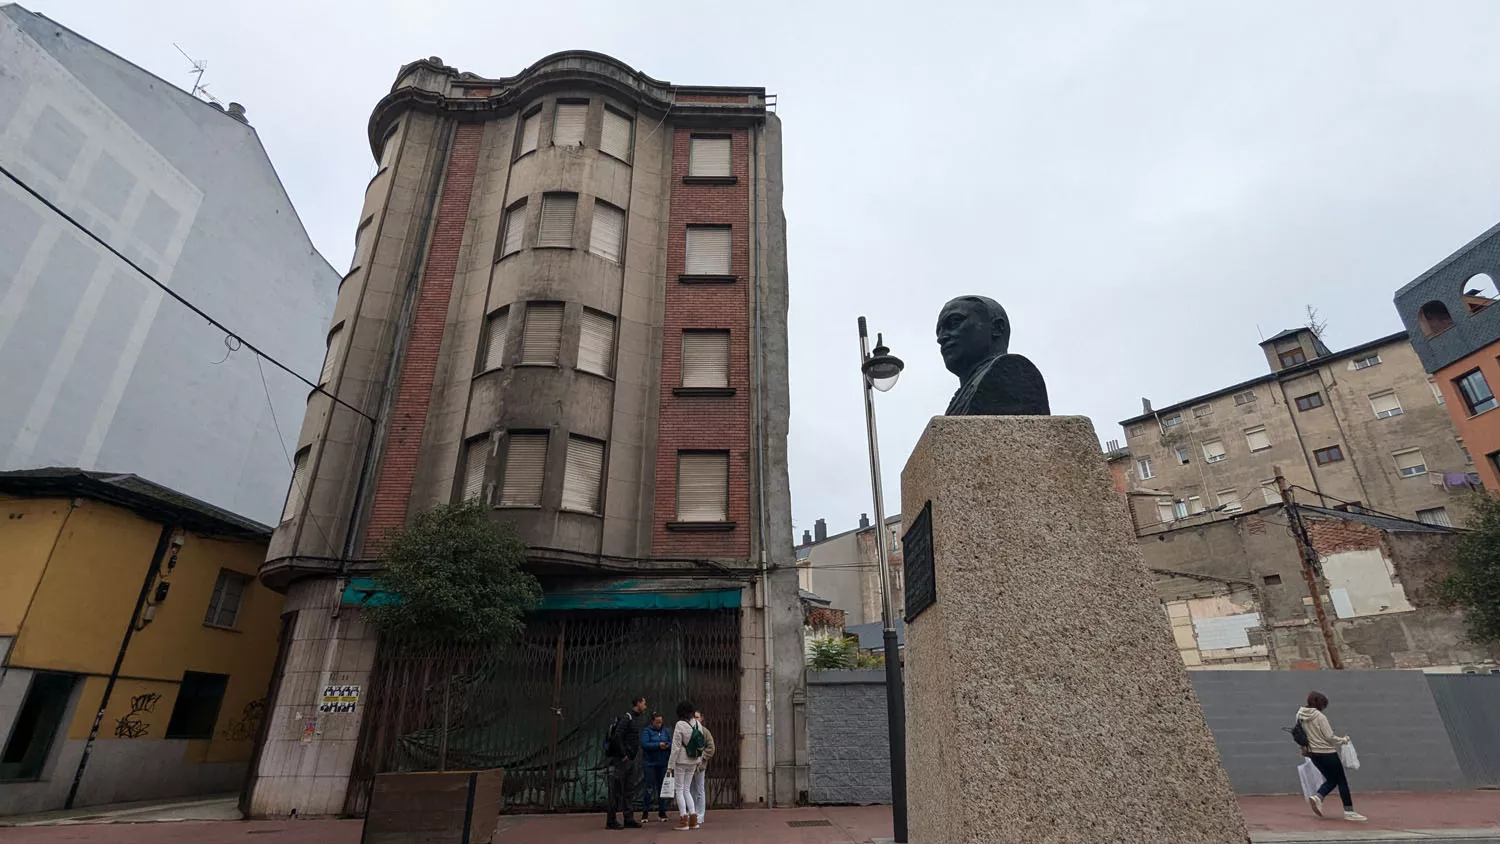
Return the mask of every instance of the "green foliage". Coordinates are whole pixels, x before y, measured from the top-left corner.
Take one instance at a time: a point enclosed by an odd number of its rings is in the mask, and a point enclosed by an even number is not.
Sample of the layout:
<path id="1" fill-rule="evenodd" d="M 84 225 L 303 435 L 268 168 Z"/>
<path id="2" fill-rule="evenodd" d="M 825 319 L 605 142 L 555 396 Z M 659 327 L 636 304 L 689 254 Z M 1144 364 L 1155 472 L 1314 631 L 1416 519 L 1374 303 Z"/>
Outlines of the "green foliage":
<path id="1" fill-rule="evenodd" d="M 388 535 L 382 562 L 384 569 L 375 579 L 379 588 L 400 597 L 398 601 L 366 609 L 367 618 L 383 633 L 416 642 L 488 642 L 513 640 L 524 630 L 524 614 L 541 603 L 541 589 L 535 578 L 523 569 L 527 548 L 510 528 L 496 525 L 481 502 L 472 501 L 461 504 L 443 505 L 420 514 L 409 525 Z"/>
<path id="2" fill-rule="evenodd" d="M 878 653 L 872 652 L 868 653 L 862 652 L 857 655 L 856 660 L 855 668 L 862 669 L 883 669 L 885 665 L 885 658 L 884 653 Z"/>
<path id="3" fill-rule="evenodd" d="M 858 640 L 854 637 L 847 637 L 840 631 L 827 631 L 814 634 L 807 641 L 807 667 L 817 670 L 846 670 L 855 667 L 858 656 Z"/>
<path id="4" fill-rule="evenodd" d="M 1500 643 L 1500 499 L 1486 495 L 1473 495 L 1471 510 L 1466 526 L 1470 530 L 1459 542 L 1456 557 L 1456 571 L 1444 578 L 1438 585 L 1438 593 L 1445 606 L 1463 608 L 1471 637 L 1480 642 Z"/>

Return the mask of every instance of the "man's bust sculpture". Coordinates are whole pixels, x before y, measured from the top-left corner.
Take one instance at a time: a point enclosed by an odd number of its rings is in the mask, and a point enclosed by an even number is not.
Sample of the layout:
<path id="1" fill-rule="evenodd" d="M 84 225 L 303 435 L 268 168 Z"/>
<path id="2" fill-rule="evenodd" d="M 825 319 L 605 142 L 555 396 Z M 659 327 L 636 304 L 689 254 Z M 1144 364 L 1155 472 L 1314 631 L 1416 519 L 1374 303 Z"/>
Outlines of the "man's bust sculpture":
<path id="1" fill-rule="evenodd" d="M 963 296 L 948 302 L 940 312 L 937 325 L 937 339 L 947 369 L 960 378 L 960 387 L 947 408 L 945 415 L 1050 415 L 1046 386 L 1040 371 L 1024 356 L 1008 353 L 1010 326 L 1005 310 L 998 302 L 983 296 Z"/>

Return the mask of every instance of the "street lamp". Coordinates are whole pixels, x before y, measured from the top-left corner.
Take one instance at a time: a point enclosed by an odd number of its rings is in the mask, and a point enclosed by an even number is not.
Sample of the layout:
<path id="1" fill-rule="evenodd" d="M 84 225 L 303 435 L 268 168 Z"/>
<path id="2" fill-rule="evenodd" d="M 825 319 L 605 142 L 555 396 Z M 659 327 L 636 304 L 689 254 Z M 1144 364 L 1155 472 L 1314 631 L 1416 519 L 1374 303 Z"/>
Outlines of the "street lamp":
<path id="1" fill-rule="evenodd" d="M 875 533 L 882 598 L 882 614 L 886 681 L 894 839 L 899 844 L 907 843 L 907 816 L 904 682 L 896 628 L 897 622 L 888 552 L 889 541 L 885 519 L 877 432 L 872 389 L 887 392 L 894 386 L 905 364 L 890 353 L 879 334 L 873 354 L 868 348 L 866 318 L 860 315 L 858 322 L 864 402 L 876 529 Z"/>

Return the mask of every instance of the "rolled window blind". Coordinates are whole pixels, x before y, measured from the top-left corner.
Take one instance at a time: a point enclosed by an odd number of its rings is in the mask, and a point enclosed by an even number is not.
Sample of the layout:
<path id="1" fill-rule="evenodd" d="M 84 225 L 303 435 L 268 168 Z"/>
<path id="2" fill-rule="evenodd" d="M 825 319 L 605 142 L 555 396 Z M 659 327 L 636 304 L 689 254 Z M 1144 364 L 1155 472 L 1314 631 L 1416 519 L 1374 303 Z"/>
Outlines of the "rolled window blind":
<path id="1" fill-rule="evenodd" d="M 692 275 L 726 275 L 730 273 L 730 258 L 731 228 L 727 226 L 688 226 L 686 232 L 686 273 Z"/>
<path id="2" fill-rule="evenodd" d="M 577 146 L 583 144 L 588 107 L 587 103 L 557 103 L 552 142 L 554 146 Z"/>
<path id="3" fill-rule="evenodd" d="M 569 437 L 562 501 L 562 508 L 591 513 L 599 512 L 604 453 L 604 443 L 580 437 Z"/>
<path id="4" fill-rule="evenodd" d="M 585 309 L 581 323 L 577 369 L 607 376 L 612 374 L 615 322 L 613 318 L 608 315 Z"/>
<path id="5" fill-rule="evenodd" d="M 689 176 L 726 177 L 731 175 L 731 140 L 727 138 L 696 138 L 691 138 L 689 169 Z"/>
<path id="6" fill-rule="evenodd" d="M 538 506 L 541 502 L 548 438 L 546 433 L 512 433 L 508 438 L 506 464 L 500 502 L 502 506 Z"/>
<path id="7" fill-rule="evenodd" d="M 629 162 L 633 121 L 629 118 L 607 108 L 603 111 L 603 118 L 600 151 Z"/>
<path id="8" fill-rule="evenodd" d="M 489 317 L 486 326 L 486 341 L 485 354 L 482 367 L 485 371 L 503 366 L 504 351 L 507 338 L 509 314 L 507 308 L 499 311 Z"/>
<path id="9" fill-rule="evenodd" d="M 547 247 L 571 247 L 573 243 L 573 230 L 577 199 L 576 195 L 568 194 L 547 194 L 542 199 L 540 230 L 537 245 Z"/>
<path id="10" fill-rule="evenodd" d="M 521 364 L 557 364 L 560 345 L 560 337 L 563 318 L 563 305 L 559 303 L 531 303 L 527 308 L 522 341 L 523 346 Z"/>
<path id="11" fill-rule="evenodd" d="M 507 213 L 501 253 L 502 256 L 516 252 L 522 249 L 525 223 L 525 212 L 527 206 L 523 203 L 515 206 Z"/>
<path id="12" fill-rule="evenodd" d="M 282 516 L 282 522 L 287 521 L 297 516 L 301 510 L 308 478 L 308 463 L 309 449 L 304 449 L 295 456 L 294 463 L 294 470 Z"/>
<path id="13" fill-rule="evenodd" d="M 679 455 L 678 491 L 677 506 L 678 520 L 686 522 L 718 522 L 727 521 L 727 491 L 728 454 L 723 452 L 686 452 Z"/>
<path id="14" fill-rule="evenodd" d="M 517 155 L 528 153 L 536 150 L 538 146 L 540 121 L 540 112 L 538 111 L 523 118 L 521 130 L 521 140 Z"/>
<path id="15" fill-rule="evenodd" d="M 622 210 L 596 200 L 590 236 L 590 252 L 615 262 L 620 262 L 622 237 L 624 229 L 624 214 Z"/>
<path id="16" fill-rule="evenodd" d="M 682 386 L 686 388 L 723 388 L 729 386 L 729 331 L 690 331 L 683 334 L 682 360 Z"/>
<path id="17" fill-rule="evenodd" d="M 341 348 L 343 325 L 341 324 L 330 332 L 324 364 L 319 377 L 318 386 L 327 385 L 331 380 L 337 365 L 338 356 Z"/>
<path id="18" fill-rule="evenodd" d="M 490 444 L 488 436 L 470 440 L 466 445 L 465 450 L 463 485 L 463 500 L 467 501 L 482 497 L 486 466 Z"/>

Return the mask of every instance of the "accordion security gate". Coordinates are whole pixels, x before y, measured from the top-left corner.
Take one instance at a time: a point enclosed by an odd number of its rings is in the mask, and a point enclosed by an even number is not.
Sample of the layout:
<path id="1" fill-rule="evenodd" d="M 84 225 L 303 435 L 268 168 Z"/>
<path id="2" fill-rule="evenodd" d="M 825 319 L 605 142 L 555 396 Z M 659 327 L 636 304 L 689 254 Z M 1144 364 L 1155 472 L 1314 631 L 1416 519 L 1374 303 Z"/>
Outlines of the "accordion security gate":
<path id="1" fill-rule="evenodd" d="M 736 609 L 702 612 L 624 613 L 592 611 L 541 613 L 533 617 L 520 641 L 501 647 L 478 645 L 418 647 L 383 640 L 373 668 L 345 811 L 363 815 L 377 772 L 438 770 L 441 758 L 446 770 L 503 768 L 506 812 L 601 810 L 608 799 L 603 737 L 610 721 L 640 695 L 671 724 L 678 701 L 693 700 L 716 737 L 716 753 L 705 784 L 711 807 L 739 806 L 739 614 Z"/>

